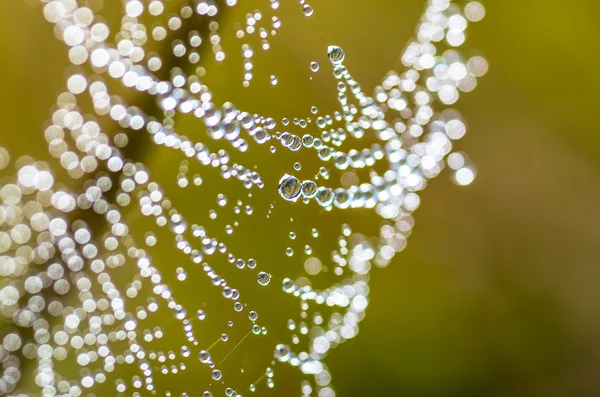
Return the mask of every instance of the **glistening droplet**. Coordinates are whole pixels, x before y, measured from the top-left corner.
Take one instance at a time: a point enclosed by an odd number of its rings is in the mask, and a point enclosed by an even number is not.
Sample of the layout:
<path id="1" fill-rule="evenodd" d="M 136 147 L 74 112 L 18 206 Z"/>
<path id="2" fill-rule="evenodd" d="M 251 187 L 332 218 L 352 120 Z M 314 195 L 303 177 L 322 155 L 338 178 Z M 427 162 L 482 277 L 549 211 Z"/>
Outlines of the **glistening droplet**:
<path id="1" fill-rule="evenodd" d="M 281 197 L 288 201 L 296 201 L 300 195 L 301 191 L 301 183 L 296 177 L 286 174 L 280 179 L 278 189 Z"/>
<path id="2" fill-rule="evenodd" d="M 332 45 L 333 46 L 329 46 L 327 51 L 329 59 L 334 65 L 341 64 L 345 58 L 345 54 L 342 48 L 338 46 Z"/>
<path id="3" fill-rule="evenodd" d="M 264 272 L 260 272 L 257 277 L 257 280 L 260 285 L 264 286 L 268 285 L 271 279 L 271 275 L 268 273 Z"/>
<path id="4" fill-rule="evenodd" d="M 305 4 L 303 7 L 303 12 L 306 17 L 309 17 L 313 15 L 314 11 L 311 5 Z"/>

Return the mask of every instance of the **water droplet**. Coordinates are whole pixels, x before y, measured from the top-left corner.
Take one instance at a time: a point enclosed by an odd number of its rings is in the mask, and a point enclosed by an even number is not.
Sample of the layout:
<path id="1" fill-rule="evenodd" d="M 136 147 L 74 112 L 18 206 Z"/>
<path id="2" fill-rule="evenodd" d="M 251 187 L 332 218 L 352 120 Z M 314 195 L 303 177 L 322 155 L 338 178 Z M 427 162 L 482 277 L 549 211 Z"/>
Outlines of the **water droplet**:
<path id="1" fill-rule="evenodd" d="M 314 62 L 314 61 L 310 63 L 310 69 L 312 72 L 316 72 L 320 69 L 320 65 L 316 62 Z"/>
<path id="2" fill-rule="evenodd" d="M 250 258 L 249 260 L 248 258 L 247 264 L 248 268 L 253 269 L 256 267 L 256 263 L 257 264 L 255 259 Z"/>
<path id="3" fill-rule="evenodd" d="M 285 362 L 289 359 L 291 354 L 291 350 L 289 346 L 281 344 L 280 344 L 276 346 L 275 354 L 275 358 L 279 361 L 281 362 Z"/>
<path id="4" fill-rule="evenodd" d="M 314 11 L 311 5 L 305 4 L 303 7 L 303 12 L 306 17 L 309 17 L 313 15 Z"/>
<path id="5" fill-rule="evenodd" d="M 322 166 L 322 167 L 319 168 L 319 174 L 325 179 L 329 179 L 329 174 L 328 169 Z"/>
<path id="6" fill-rule="evenodd" d="M 220 380 L 222 376 L 222 374 L 220 370 L 216 369 L 212 371 L 212 378 L 215 380 Z"/>
<path id="7" fill-rule="evenodd" d="M 201 350 L 198 356 L 200 361 L 203 363 L 207 364 L 207 363 L 211 362 L 211 356 L 209 352 L 205 350 Z"/>
<path id="8" fill-rule="evenodd" d="M 334 198 L 333 190 L 329 188 L 323 187 L 321 187 L 317 189 L 316 198 L 317 201 L 321 206 L 326 207 L 330 206 L 333 202 Z"/>
<path id="9" fill-rule="evenodd" d="M 310 180 L 307 180 L 302 182 L 302 186 L 301 191 L 302 191 L 302 195 L 307 198 L 311 198 L 315 196 L 317 189 L 317 185 L 314 181 Z"/>
<path id="10" fill-rule="evenodd" d="M 333 46 L 329 46 L 327 52 L 328 52 L 328 56 L 331 62 L 335 65 L 341 64 L 343 61 L 345 57 L 345 53 L 341 47 L 332 45 Z"/>
<path id="11" fill-rule="evenodd" d="M 301 183 L 296 177 L 286 174 L 280 179 L 278 189 L 281 197 L 288 201 L 296 201 L 300 195 L 301 191 Z"/>
<path id="12" fill-rule="evenodd" d="M 271 280 L 271 275 L 268 273 L 264 272 L 260 272 L 257 276 L 257 280 L 260 285 L 265 286 L 269 284 Z"/>
<path id="13" fill-rule="evenodd" d="M 290 293 L 294 291 L 295 290 L 295 286 L 293 281 L 291 279 L 287 278 L 283 279 L 282 288 L 285 292 Z"/>

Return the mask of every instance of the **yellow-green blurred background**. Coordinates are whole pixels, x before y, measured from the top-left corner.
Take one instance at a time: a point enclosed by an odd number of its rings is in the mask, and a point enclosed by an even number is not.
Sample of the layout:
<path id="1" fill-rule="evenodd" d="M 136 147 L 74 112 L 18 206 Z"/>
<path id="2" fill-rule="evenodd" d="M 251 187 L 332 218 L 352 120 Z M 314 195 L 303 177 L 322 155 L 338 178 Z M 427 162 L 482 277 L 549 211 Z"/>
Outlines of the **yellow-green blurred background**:
<path id="1" fill-rule="evenodd" d="M 486 19 L 469 27 L 466 54 L 485 56 L 491 67 L 474 92 L 462 96 L 457 105 L 470 130 L 458 145 L 477 165 L 478 177 L 470 187 L 457 188 L 446 173 L 431 183 L 422 196 L 422 206 L 416 213 L 416 226 L 405 251 L 399 254 L 389 267 L 372 271 L 370 305 L 357 337 L 332 352 L 327 360 L 339 396 L 494 397 L 599 396 L 600 390 L 600 138 L 598 134 L 598 47 L 596 39 L 600 4 L 597 0 L 486 0 Z M 212 77 L 217 99 L 235 98 L 238 105 L 278 117 L 307 112 L 313 102 L 324 108 L 334 105 L 335 92 L 333 84 L 308 84 L 308 62 L 318 59 L 324 76 L 329 68 L 324 50 L 329 43 L 341 45 L 346 51 L 346 65 L 368 94 L 390 68 L 399 67 L 398 57 L 412 33 L 425 3 L 420 0 L 314 0 L 315 18 L 309 21 L 291 6 L 281 13 L 286 32 L 265 61 L 256 60 L 256 78 L 250 91 L 241 88 L 241 65 L 232 61 Z M 40 5 L 32 6 L 21 0 L 0 1 L 0 145 L 9 148 L 14 159 L 24 153 L 43 159 L 48 155 L 42 132 L 57 94 L 65 84 L 66 48 L 53 37 L 52 27 L 43 20 Z M 269 85 L 266 65 L 275 69 L 281 83 L 274 89 Z M 119 13 L 118 0 L 104 0 L 109 12 Z M 160 165 L 160 154 L 148 149 L 142 154 Z M 289 394 L 281 382 L 275 395 L 297 395 L 296 384 Z M 363 222 L 377 224 L 376 215 L 363 212 Z M 169 182 L 174 185 L 174 176 L 157 174 Z"/>

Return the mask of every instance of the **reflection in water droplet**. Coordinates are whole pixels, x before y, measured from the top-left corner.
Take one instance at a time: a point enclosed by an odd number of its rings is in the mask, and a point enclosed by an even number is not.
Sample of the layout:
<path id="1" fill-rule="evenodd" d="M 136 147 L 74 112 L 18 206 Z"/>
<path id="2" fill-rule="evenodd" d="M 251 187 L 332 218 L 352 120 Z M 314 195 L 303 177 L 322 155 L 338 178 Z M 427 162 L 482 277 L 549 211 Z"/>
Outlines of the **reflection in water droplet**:
<path id="1" fill-rule="evenodd" d="M 345 58 L 345 54 L 342 48 L 338 46 L 332 45 L 333 46 L 329 46 L 327 52 L 328 52 L 328 56 L 331 62 L 335 65 L 341 64 Z"/>
<path id="2" fill-rule="evenodd" d="M 309 17 L 313 15 L 314 11 L 311 5 L 305 4 L 303 7 L 303 12 L 306 17 Z"/>
<path id="3" fill-rule="evenodd" d="M 300 195 L 301 191 L 301 183 L 296 177 L 286 174 L 280 179 L 278 189 L 281 197 L 288 201 L 296 201 Z"/>
<path id="4" fill-rule="evenodd" d="M 317 189 L 317 185 L 314 181 L 310 180 L 307 180 L 302 182 L 302 186 L 301 191 L 303 196 L 307 198 L 311 198 L 315 196 Z"/>
<path id="5" fill-rule="evenodd" d="M 269 284 L 271 280 L 271 275 L 268 273 L 264 272 L 260 272 L 257 276 L 257 280 L 260 285 L 265 286 Z"/>

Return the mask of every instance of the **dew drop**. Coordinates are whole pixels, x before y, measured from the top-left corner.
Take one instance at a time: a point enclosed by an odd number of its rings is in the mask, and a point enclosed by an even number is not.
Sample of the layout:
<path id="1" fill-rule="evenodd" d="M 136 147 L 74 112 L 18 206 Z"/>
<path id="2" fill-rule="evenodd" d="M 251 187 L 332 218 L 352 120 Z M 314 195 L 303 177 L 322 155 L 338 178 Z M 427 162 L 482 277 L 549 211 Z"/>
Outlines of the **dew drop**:
<path id="1" fill-rule="evenodd" d="M 211 362 L 211 357 L 207 350 L 201 350 L 198 356 L 201 362 L 206 364 Z"/>
<path id="2" fill-rule="evenodd" d="M 328 170 L 324 167 L 323 166 L 319 168 L 319 174 L 325 179 L 329 179 L 329 174 Z"/>
<path id="3" fill-rule="evenodd" d="M 269 284 L 271 280 L 271 275 L 268 273 L 264 272 L 260 272 L 257 276 L 257 280 L 260 285 L 265 286 Z"/>
<path id="4" fill-rule="evenodd" d="M 257 264 L 255 259 L 250 258 L 249 260 L 248 258 L 247 264 L 248 268 L 253 269 L 256 267 L 256 263 Z"/>
<path id="5" fill-rule="evenodd" d="M 302 182 L 302 184 L 301 191 L 303 196 L 307 198 L 311 198 L 315 196 L 317 191 L 317 185 L 314 181 L 310 180 L 306 180 Z"/>
<path id="6" fill-rule="evenodd" d="M 295 202 L 299 198 L 301 191 L 301 183 L 296 177 L 286 174 L 280 179 L 278 189 L 281 197 L 288 201 L 292 201 Z"/>
<path id="7" fill-rule="evenodd" d="M 344 51 L 341 47 L 332 45 L 333 46 L 329 46 L 327 51 L 328 53 L 329 60 L 335 65 L 341 64 L 343 62 L 345 55 Z"/>
<path id="8" fill-rule="evenodd" d="M 303 12 L 306 17 L 309 17 L 313 15 L 314 11 L 311 5 L 305 4 L 303 7 Z"/>
<path id="9" fill-rule="evenodd" d="M 220 380 L 222 376 L 222 374 L 220 370 L 216 369 L 212 371 L 212 378 L 215 380 Z"/>

